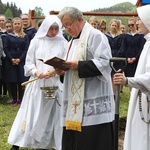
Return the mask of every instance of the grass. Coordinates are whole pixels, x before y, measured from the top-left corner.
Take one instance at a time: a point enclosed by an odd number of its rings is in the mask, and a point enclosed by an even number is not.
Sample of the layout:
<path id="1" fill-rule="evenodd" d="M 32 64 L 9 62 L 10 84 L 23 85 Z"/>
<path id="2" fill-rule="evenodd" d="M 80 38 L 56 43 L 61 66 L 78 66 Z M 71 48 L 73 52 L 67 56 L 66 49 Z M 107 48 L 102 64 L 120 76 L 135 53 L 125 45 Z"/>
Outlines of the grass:
<path id="1" fill-rule="evenodd" d="M 13 122 L 19 108 L 19 106 L 13 107 L 12 108 L 11 104 L 7 104 L 6 102 L 8 98 L 9 97 L 4 97 L 6 98 L 0 98 L 0 150 L 10 150 L 10 149 L 12 145 L 8 144 L 7 141 L 8 136 Z M 19 150 L 34 150 L 36 149 L 24 148 L 19 148 Z"/>
<path id="2" fill-rule="evenodd" d="M 7 138 L 12 124 L 17 112 L 19 108 L 20 107 L 13 107 L 9 104 L 6 103 L 7 98 L 1 98 L 0 103 L 0 140 L 1 138 L 0 143 L 0 149 L 5 150 L 9 150 L 11 146 L 7 143 Z"/>
<path id="3" fill-rule="evenodd" d="M 10 150 L 10 149 L 12 145 L 8 144 L 7 141 L 7 140 L 10 130 L 11 127 L 15 117 L 19 108 L 19 106 L 13 107 L 12 108 L 11 104 L 7 104 L 6 102 L 8 98 L 9 97 L 4 97 L 6 98 L 0 98 L 0 150 Z M 120 94 L 120 118 L 122 117 L 126 117 L 127 113 L 129 97 L 130 95 L 129 88 L 125 87 L 123 89 L 123 93 Z M 24 148 L 20 148 L 20 150 L 34 150 L 32 149 Z"/>
<path id="4" fill-rule="evenodd" d="M 120 114 L 119 112 L 120 117 L 126 117 L 127 116 L 128 106 L 130 95 L 130 89 L 126 87 L 123 87 L 123 93 L 120 94 Z"/>

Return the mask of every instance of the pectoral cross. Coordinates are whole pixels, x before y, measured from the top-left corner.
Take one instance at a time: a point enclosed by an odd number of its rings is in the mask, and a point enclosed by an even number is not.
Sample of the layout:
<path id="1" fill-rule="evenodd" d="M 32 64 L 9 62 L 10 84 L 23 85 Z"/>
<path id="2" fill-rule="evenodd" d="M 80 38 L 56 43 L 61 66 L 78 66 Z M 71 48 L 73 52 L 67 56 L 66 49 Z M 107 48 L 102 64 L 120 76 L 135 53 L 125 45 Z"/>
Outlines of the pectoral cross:
<path id="1" fill-rule="evenodd" d="M 75 101 L 72 105 L 74 106 L 74 113 L 76 113 L 77 106 L 81 105 L 80 104 L 80 103 Z"/>

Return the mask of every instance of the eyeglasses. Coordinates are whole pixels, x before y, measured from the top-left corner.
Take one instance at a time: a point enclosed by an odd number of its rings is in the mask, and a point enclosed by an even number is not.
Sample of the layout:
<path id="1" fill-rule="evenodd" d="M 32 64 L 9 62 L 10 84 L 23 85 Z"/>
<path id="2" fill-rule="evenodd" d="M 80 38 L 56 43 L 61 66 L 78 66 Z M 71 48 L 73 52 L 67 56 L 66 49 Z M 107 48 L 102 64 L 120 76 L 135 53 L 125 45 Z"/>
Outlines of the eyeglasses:
<path id="1" fill-rule="evenodd" d="M 28 20 L 28 18 L 23 18 L 20 20 Z"/>
<path id="2" fill-rule="evenodd" d="M 64 25 L 63 24 L 63 28 L 67 29 L 70 28 L 77 19 L 76 19 L 71 22 L 69 22 Z"/>
<path id="3" fill-rule="evenodd" d="M 133 27 L 135 25 L 133 24 L 128 24 L 128 27 Z"/>

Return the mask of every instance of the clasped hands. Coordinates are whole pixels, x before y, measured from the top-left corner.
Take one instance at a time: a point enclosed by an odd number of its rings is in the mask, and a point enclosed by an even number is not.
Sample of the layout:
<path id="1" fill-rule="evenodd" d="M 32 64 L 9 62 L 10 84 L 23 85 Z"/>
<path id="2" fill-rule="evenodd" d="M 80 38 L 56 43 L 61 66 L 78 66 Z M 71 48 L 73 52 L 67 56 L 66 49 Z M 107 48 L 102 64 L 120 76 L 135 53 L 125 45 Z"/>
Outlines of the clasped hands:
<path id="1" fill-rule="evenodd" d="M 19 64 L 21 60 L 18 58 L 17 59 L 13 59 L 11 60 L 13 65 L 19 65 Z"/>

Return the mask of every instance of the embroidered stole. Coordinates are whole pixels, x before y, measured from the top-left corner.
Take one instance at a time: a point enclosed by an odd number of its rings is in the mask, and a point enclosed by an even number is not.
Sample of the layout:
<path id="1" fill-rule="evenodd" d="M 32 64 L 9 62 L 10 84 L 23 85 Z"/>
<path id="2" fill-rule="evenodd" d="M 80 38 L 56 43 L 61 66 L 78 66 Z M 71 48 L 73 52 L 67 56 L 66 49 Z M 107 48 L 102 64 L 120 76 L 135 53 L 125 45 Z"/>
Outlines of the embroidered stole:
<path id="1" fill-rule="evenodd" d="M 85 79 L 82 79 L 78 77 L 78 70 L 70 70 L 70 78 L 71 82 L 70 83 L 69 96 L 67 112 L 66 117 L 66 129 L 69 130 L 74 130 L 82 132 L 81 131 L 81 126 L 83 114 L 83 110 L 84 96 L 85 83 Z M 90 33 L 93 28 L 94 27 L 89 26 L 89 27 L 86 32 L 81 41 L 79 41 L 79 42 L 76 49 L 75 50 L 75 54 L 73 60 L 78 61 L 85 61 L 86 59 L 86 53 L 87 43 L 89 36 Z"/>

